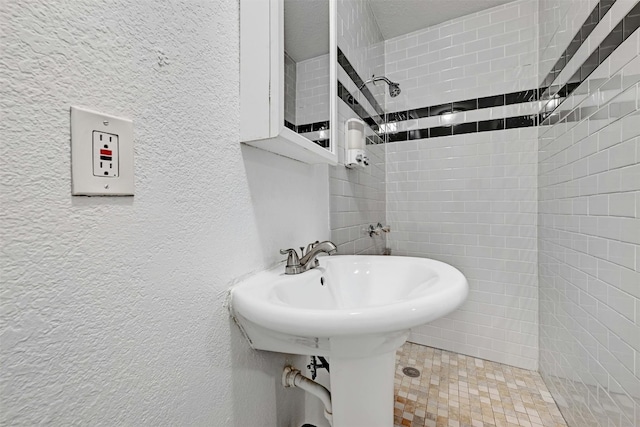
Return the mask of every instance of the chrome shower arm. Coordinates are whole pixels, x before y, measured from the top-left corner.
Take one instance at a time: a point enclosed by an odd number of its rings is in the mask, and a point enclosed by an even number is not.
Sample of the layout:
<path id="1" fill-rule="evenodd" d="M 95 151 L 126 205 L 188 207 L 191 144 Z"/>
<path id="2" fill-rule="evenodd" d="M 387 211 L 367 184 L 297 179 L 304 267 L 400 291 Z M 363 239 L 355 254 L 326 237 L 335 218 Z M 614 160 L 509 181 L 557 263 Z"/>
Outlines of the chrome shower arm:
<path id="1" fill-rule="evenodd" d="M 383 76 L 377 76 L 379 77 L 372 76 L 372 78 L 362 83 L 363 84 L 358 87 L 358 90 L 360 90 L 367 84 L 373 82 L 381 81 L 381 80 L 386 82 L 389 85 L 396 84 L 392 82 L 387 78 Z"/>

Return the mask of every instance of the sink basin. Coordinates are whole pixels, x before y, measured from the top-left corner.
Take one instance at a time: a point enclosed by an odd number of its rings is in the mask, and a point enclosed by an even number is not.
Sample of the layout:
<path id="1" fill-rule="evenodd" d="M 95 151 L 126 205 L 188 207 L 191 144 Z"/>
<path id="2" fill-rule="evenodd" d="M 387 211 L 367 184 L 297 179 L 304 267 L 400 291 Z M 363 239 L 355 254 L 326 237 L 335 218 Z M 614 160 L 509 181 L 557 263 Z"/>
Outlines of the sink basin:
<path id="1" fill-rule="evenodd" d="M 329 357 L 331 392 L 333 411 L 333 427 L 388 427 L 393 425 L 393 398 L 395 366 L 395 352 L 407 339 L 411 328 L 430 322 L 456 309 L 468 295 L 468 284 L 461 272 L 447 264 L 423 257 L 357 256 L 327 256 L 319 258 L 319 267 L 297 275 L 284 275 L 284 264 L 259 273 L 234 286 L 230 292 L 230 311 L 253 348 L 278 352 Z"/>
<path id="2" fill-rule="evenodd" d="M 330 356 L 337 351 L 348 350 L 347 356 L 364 356 L 389 350 L 389 345 L 380 344 L 377 349 L 367 348 L 340 349 L 331 345 L 330 338 L 335 337 L 386 336 L 408 335 L 410 328 L 427 323 L 452 311 L 464 301 L 469 290 L 465 277 L 455 268 L 442 262 L 423 258 L 355 255 L 320 257 L 320 267 L 295 275 L 285 275 L 283 265 L 259 273 L 231 289 L 231 307 L 233 313 L 255 348 L 289 353 Z M 405 341 L 405 336 L 400 344 L 388 343 L 395 349 Z"/>

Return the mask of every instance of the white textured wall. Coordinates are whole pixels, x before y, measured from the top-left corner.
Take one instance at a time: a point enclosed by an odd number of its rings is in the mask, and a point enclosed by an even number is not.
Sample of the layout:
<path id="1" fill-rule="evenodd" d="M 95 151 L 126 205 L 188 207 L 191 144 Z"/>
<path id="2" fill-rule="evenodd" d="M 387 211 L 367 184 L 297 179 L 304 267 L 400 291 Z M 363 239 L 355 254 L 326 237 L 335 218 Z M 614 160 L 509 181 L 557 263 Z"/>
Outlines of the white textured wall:
<path id="1" fill-rule="evenodd" d="M 569 426 L 639 426 L 640 420 L 640 30 L 636 30 L 558 107 L 562 117 L 577 117 L 539 128 L 539 240 L 540 314 L 540 371 Z M 566 0 L 546 0 L 541 3 L 541 28 L 547 27 L 548 48 L 541 54 L 541 70 L 548 72 L 548 64 L 554 64 L 597 2 L 589 1 L 590 9 L 577 15 L 575 9 L 579 2 L 568 8 Z M 630 0 L 617 0 L 559 75 L 554 85 L 560 88 L 637 2 Z"/>
<path id="2" fill-rule="evenodd" d="M 227 288 L 234 280 L 280 260 L 277 249 L 329 237 L 328 216 L 328 187 L 327 167 L 315 168 L 238 144 L 238 5 L 236 1 L 109 2 L 103 1 L 44 2 L 4 1 L 0 7 L 0 95 L 1 274 L 0 351 L 0 425 L 165 425 L 268 426 L 301 425 L 303 394 L 298 390 L 282 390 L 279 377 L 286 356 L 252 351 L 229 318 L 224 305 Z M 132 198 L 74 198 L 70 196 L 69 105 L 79 105 L 133 119 L 135 128 L 136 196 Z"/>

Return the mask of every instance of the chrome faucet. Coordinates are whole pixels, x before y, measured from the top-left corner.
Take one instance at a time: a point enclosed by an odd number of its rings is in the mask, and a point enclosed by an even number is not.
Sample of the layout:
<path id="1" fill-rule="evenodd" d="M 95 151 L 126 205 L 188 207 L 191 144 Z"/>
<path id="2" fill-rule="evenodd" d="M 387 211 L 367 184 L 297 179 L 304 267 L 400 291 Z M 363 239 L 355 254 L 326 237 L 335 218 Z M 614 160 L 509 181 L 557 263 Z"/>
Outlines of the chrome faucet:
<path id="1" fill-rule="evenodd" d="M 320 253 L 324 253 L 331 255 L 337 252 L 337 248 L 332 242 L 328 241 L 321 242 L 317 241 L 306 246 L 306 251 L 304 247 L 300 248 L 301 252 L 299 257 L 296 250 L 292 248 L 279 251 L 283 255 L 288 254 L 285 270 L 285 274 L 299 274 L 319 266 L 319 263 L 317 257 Z"/>

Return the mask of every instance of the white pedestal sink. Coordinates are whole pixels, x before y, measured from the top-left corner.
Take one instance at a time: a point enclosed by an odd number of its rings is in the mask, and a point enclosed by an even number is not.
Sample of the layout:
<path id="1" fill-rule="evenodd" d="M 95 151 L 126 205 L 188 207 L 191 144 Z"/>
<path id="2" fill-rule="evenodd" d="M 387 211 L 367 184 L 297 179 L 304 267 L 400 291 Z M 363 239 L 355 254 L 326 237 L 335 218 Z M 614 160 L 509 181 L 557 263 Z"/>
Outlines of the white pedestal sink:
<path id="1" fill-rule="evenodd" d="M 412 327 L 422 325 L 451 312 L 464 301 L 468 293 L 468 284 L 463 274 L 448 264 L 423 258 L 380 256 L 333 256 L 320 258 L 320 267 L 295 275 L 285 275 L 283 265 L 259 273 L 231 288 L 230 310 L 254 349 L 328 357 L 331 368 L 330 378 L 334 427 L 393 427 L 395 352 L 406 340 Z"/>

